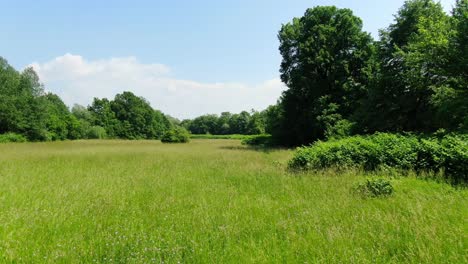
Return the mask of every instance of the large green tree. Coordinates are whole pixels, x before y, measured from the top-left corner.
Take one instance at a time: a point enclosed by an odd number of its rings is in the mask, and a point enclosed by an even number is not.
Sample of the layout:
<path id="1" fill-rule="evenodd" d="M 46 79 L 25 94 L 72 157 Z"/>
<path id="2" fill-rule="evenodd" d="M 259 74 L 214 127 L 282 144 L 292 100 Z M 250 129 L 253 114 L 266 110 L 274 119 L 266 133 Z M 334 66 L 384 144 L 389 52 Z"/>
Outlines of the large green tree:
<path id="1" fill-rule="evenodd" d="M 5 59 L 0 58 L 0 133 L 11 132 L 19 133 L 24 135 L 30 140 L 45 140 L 47 137 L 45 121 L 47 117 L 45 111 L 46 105 L 42 97 L 44 93 L 43 87 L 37 75 L 32 68 L 26 68 L 23 72 L 19 73 L 12 67 L 8 63 Z"/>
<path id="2" fill-rule="evenodd" d="M 191 133 L 196 134 L 216 134 L 216 131 L 218 131 L 218 116 L 213 114 L 209 114 L 207 115 L 203 115 L 198 117 L 194 119 L 189 122 L 185 122 L 189 124 L 187 128 Z"/>
<path id="3" fill-rule="evenodd" d="M 75 140 L 78 135 L 77 135 L 74 130 L 79 129 L 75 123 L 76 120 L 73 118 L 67 106 L 63 102 L 60 97 L 56 95 L 51 93 L 46 93 L 42 98 L 46 106 L 45 108 L 46 118 L 46 126 L 48 139 L 53 140 L 62 140 L 70 138 Z"/>
<path id="4" fill-rule="evenodd" d="M 383 131 L 430 131 L 438 128 L 434 121 L 434 110 L 431 103 L 435 90 L 446 85 L 447 77 L 445 69 L 447 65 L 447 56 L 450 32 L 450 20 L 440 4 L 430 0 L 411 0 L 406 2 L 395 17 L 395 22 L 386 29 L 381 31 L 381 39 L 377 44 L 379 67 L 372 84 L 369 88 L 368 101 L 364 112 L 366 113 L 361 120 L 361 127 L 365 128 L 364 132 Z"/>
<path id="5" fill-rule="evenodd" d="M 144 98 L 137 96 L 130 92 L 124 92 L 121 94 L 117 94 L 112 102 L 110 102 L 110 106 L 115 115 L 116 119 L 119 121 L 116 127 L 116 136 L 121 138 L 134 139 L 153 139 L 160 138 L 165 131 L 170 128 L 171 125 L 169 121 L 161 112 L 154 110 Z"/>
<path id="6" fill-rule="evenodd" d="M 435 87 L 434 94 L 431 99 L 431 103 L 435 109 L 435 114 L 434 118 L 437 126 L 453 130 L 459 130 L 468 131 L 468 0 L 458 0 L 452 13 L 450 24 L 451 29 L 448 41 L 447 63 L 444 68 L 446 72 L 447 81 L 442 85 Z"/>
<path id="7" fill-rule="evenodd" d="M 101 99 L 97 98 L 94 98 L 92 104 L 88 107 L 88 111 L 92 114 L 91 125 L 96 126 L 103 127 L 106 131 L 108 136 L 111 138 L 117 137 L 117 133 L 116 130 L 119 123 L 114 113 L 111 108 L 111 104 L 109 100 L 105 98 Z"/>
<path id="8" fill-rule="evenodd" d="M 283 93 L 280 104 L 282 120 L 276 130 L 272 131 L 274 136 L 283 144 L 292 145 L 306 144 L 324 137 L 327 127 L 342 118 L 349 118 L 352 114 L 354 109 L 360 105 L 360 100 L 366 92 L 366 86 L 372 71 L 373 48 L 371 36 L 362 30 L 362 20 L 354 15 L 350 9 L 340 9 L 333 6 L 321 6 L 307 10 L 302 18 L 294 18 L 291 23 L 283 25 L 279 33 L 280 47 L 280 52 L 283 58 L 280 71 L 282 80 L 289 88 Z"/>
<path id="9" fill-rule="evenodd" d="M 457 0 L 454 8 L 452 14 L 452 26 L 455 30 L 452 35 L 450 41 L 451 54 L 450 59 L 451 65 L 450 69 L 454 76 L 456 76 L 459 82 L 461 87 L 468 89 L 468 0 Z"/>
<path id="10" fill-rule="evenodd" d="M 13 132 L 17 132 L 21 129 L 20 124 L 25 122 L 23 120 L 24 116 L 21 112 L 18 106 L 18 95 L 20 94 L 18 90 L 21 77 L 19 73 L 11 66 L 8 63 L 4 58 L 0 57 L 0 133 Z"/>

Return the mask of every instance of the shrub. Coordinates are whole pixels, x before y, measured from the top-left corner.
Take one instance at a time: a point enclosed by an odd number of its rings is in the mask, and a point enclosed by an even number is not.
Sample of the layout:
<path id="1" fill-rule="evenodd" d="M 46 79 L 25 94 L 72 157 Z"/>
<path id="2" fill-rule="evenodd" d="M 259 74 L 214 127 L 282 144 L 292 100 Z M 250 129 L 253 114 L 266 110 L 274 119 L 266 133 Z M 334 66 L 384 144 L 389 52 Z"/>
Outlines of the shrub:
<path id="1" fill-rule="evenodd" d="M 449 135 L 444 137 L 441 141 L 441 158 L 437 160 L 439 162 L 441 169 L 443 169 L 447 175 L 450 175 L 452 180 L 456 181 L 458 183 L 462 182 L 467 183 L 468 181 L 468 136 L 453 136 Z"/>
<path id="2" fill-rule="evenodd" d="M 165 132 L 160 140 L 164 143 L 185 143 L 189 142 L 190 136 L 189 132 L 184 128 L 180 127 L 176 127 Z"/>
<path id="3" fill-rule="evenodd" d="M 352 135 L 354 128 L 356 124 L 345 119 L 343 119 L 338 121 L 332 126 L 327 127 L 326 131 L 325 132 L 325 137 L 328 139 L 338 139 L 347 137 Z"/>
<path id="4" fill-rule="evenodd" d="M 90 139 L 105 139 L 107 136 L 106 130 L 103 127 L 99 126 L 91 126 L 87 132 L 87 138 Z"/>
<path id="5" fill-rule="evenodd" d="M 262 135 L 258 135 L 250 136 L 246 138 L 242 141 L 242 145 L 243 144 L 254 146 L 268 146 L 272 145 L 272 136 L 268 134 L 260 134 Z"/>
<path id="6" fill-rule="evenodd" d="M 23 135 L 12 133 L 8 133 L 4 134 L 0 134 L 0 143 L 18 142 L 26 142 L 27 140 Z"/>
<path id="7" fill-rule="evenodd" d="M 354 167 L 363 168 L 367 170 L 374 170 L 383 167 L 390 167 L 400 169 L 412 169 L 418 171 L 443 171 L 446 177 L 456 182 L 467 182 L 468 168 L 468 139 L 466 135 L 447 135 L 439 137 L 420 137 L 413 135 L 402 135 L 382 133 L 378 133 L 370 136 L 356 136 L 338 140 L 331 140 L 327 142 L 318 141 L 311 146 L 307 147 L 298 148 L 294 156 L 289 163 L 289 167 L 295 169 L 319 169 L 331 167 L 345 168 Z"/>
<path id="8" fill-rule="evenodd" d="M 386 197 L 392 195 L 394 191 L 394 189 L 390 181 L 389 181 L 385 179 L 380 178 L 376 179 L 368 179 L 363 183 L 359 183 L 354 189 L 356 192 L 364 198 L 368 198 L 369 197 L 373 198 L 380 197 Z"/>

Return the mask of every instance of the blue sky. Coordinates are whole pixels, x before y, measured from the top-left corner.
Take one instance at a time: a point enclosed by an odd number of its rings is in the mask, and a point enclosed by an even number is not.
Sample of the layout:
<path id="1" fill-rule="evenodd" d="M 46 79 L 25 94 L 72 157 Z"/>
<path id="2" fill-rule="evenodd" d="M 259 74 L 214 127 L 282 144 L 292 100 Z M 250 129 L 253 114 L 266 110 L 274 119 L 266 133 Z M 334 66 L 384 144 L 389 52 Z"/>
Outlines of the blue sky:
<path id="1" fill-rule="evenodd" d="M 77 103 L 86 104 L 92 100 L 91 93 L 83 95 L 72 89 L 84 89 L 82 85 L 91 85 L 97 96 L 112 97 L 115 92 L 135 89 L 150 100 L 153 106 L 176 116 L 189 117 L 208 112 L 219 112 L 223 110 L 237 111 L 253 108 L 259 109 L 274 103 L 283 88 L 277 81 L 280 59 L 276 34 L 283 23 L 303 14 L 306 8 L 318 5 L 333 5 L 350 8 L 363 19 L 364 29 L 377 38 L 378 29 L 388 26 L 404 0 L 335 0 L 281 0 L 253 0 L 219 1 L 213 0 L 135 1 L 58 1 L 46 0 L 42 1 L 0 0 L 2 32 L 0 42 L 0 55 L 6 58 L 11 64 L 20 69 L 31 64 L 35 65 L 47 88 L 63 97 L 67 104 Z M 206 89 L 264 89 L 260 94 L 245 92 L 245 96 L 260 97 L 258 102 L 253 99 L 233 101 L 233 93 L 221 94 L 217 97 L 202 99 L 209 95 L 207 91 L 197 94 L 197 85 Z M 163 79 L 168 82 L 150 83 L 114 82 L 108 77 L 93 83 L 99 74 L 122 75 L 129 66 L 134 73 L 129 79 L 140 77 L 150 80 Z M 179 100 L 183 104 L 191 100 L 182 96 L 200 97 L 201 101 L 179 110 L 169 105 Z M 455 0 L 443 0 L 444 9 L 450 10 Z M 174 86 L 164 93 L 158 90 L 163 83 Z M 146 75 L 140 74 L 151 65 L 155 67 Z M 185 86 L 179 88 L 180 82 L 172 83 L 168 80 L 182 81 Z M 52 74 L 66 76 L 70 75 L 69 80 Z M 60 68 L 68 69 L 68 73 L 60 72 Z M 79 77 L 69 72 L 80 72 Z M 91 74 L 90 66 L 96 71 Z M 74 70 L 77 64 L 80 70 Z M 82 84 L 73 84 L 74 80 Z M 191 87 L 196 91 L 187 91 Z M 115 66 L 112 62 L 122 64 Z M 113 71 L 115 67 L 122 70 Z"/>

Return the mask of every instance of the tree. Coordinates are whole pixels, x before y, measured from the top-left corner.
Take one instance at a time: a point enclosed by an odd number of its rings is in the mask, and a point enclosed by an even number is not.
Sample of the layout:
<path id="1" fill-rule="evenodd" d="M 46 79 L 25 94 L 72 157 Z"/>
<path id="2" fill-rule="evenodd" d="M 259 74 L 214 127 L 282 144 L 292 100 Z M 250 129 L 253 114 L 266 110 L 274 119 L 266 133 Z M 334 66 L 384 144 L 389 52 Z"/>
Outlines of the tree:
<path id="1" fill-rule="evenodd" d="M 16 122 L 16 128 L 18 132 L 26 136 L 30 140 L 35 141 L 48 140 L 46 124 L 47 117 L 46 110 L 47 105 L 43 98 L 44 92 L 43 85 L 40 83 L 39 78 L 33 69 L 29 67 L 24 70 L 21 74 L 16 92 L 15 106 L 19 114 L 19 118 Z"/>
<path id="2" fill-rule="evenodd" d="M 169 119 L 171 118 L 167 116 L 160 111 L 158 110 L 154 110 L 154 116 L 153 125 L 155 133 L 155 138 L 160 139 L 166 131 L 174 127 L 180 126 Z"/>
<path id="3" fill-rule="evenodd" d="M 78 120 L 84 120 L 90 123 L 94 122 L 93 121 L 93 114 L 87 108 L 87 107 L 77 104 L 76 104 L 72 107 L 71 112 Z"/>
<path id="4" fill-rule="evenodd" d="M 92 120 L 91 124 L 94 126 L 98 126 L 103 127 L 106 131 L 108 137 L 113 138 L 117 137 L 116 129 L 119 124 L 119 119 L 118 121 L 113 111 L 112 111 L 110 102 L 107 98 L 100 99 L 95 97 L 92 104 L 87 107 L 92 116 Z"/>
<path id="5" fill-rule="evenodd" d="M 203 115 L 201 116 L 196 118 L 191 121 L 189 127 L 189 131 L 194 134 L 216 134 L 217 128 L 218 119 L 217 115 Z"/>
<path id="6" fill-rule="evenodd" d="M 30 66 L 20 73 L 10 66 L 6 60 L 0 57 L 0 133 L 14 132 L 25 136 L 32 141 L 90 138 L 118 137 L 132 139 L 153 139 L 160 138 L 165 131 L 179 122 L 175 119 L 166 116 L 160 111 L 154 110 L 146 100 L 129 92 L 118 94 L 113 101 L 102 99 L 94 98 L 93 102 L 87 109 L 83 106 L 75 105 L 71 112 L 58 95 L 50 93 L 45 93 L 38 76 Z"/>
<path id="7" fill-rule="evenodd" d="M 179 126 L 181 123 L 182 122 L 178 119 L 169 115 L 165 115 L 165 116 L 171 124 L 171 126 Z"/>
<path id="8" fill-rule="evenodd" d="M 451 36 L 450 43 L 450 70 L 452 74 L 459 81 L 459 85 L 465 87 L 463 88 L 468 88 L 468 0 L 457 0 L 454 8 L 452 12 L 452 26 L 455 30 Z"/>
<path id="9" fill-rule="evenodd" d="M 8 63 L 4 58 L 0 57 L 0 134 L 8 132 L 20 132 L 21 128 L 18 123 L 24 123 L 23 118 L 25 116 L 21 113 L 21 109 L 18 104 L 18 100 L 17 96 L 20 79 L 20 74 L 11 66 Z"/>
<path id="10" fill-rule="evenodd" d="M 231 134 L 231 127 L 229 123 L 231 118 L 232 118 L 232 114 L 229 112 L 222 112 L 217 122 L 217 130 L 216 134 L 224 135 L 229 134 Z"/>
<path id="11" fill-rule="evenodd" d="M 446 70 L 447 82 L 434 88 L 434 93 L 431 98 L 431 103 L 435 111 L 435 118 L 436 126 L 452 130 L 459 130 L 468 131 L 468 0 L 458 0 L 452 12 L 452 17 L 450 23 L 452 30 L 448 39 L 448 45 L 447 56 L 443 57 L 447 59 L 447 63 L 443 69 Z"/>
<path id="12" fill-rule="evenodd" d="M 368 80 L 372 70 L 373 47 L 370 35 L 362 31 L 362 21 L 348 9 L 339 9 L 333 6 L 323 6 L 308 9 L 302 18 L 295 18 L 292 22 L 282 26 L 278 36 L 280 41 L 280 52 L 283 58 L 280 71 L 282 81 L 289 87 L 283 94 L 280 100 L 280 106 L 282 110 L 280 130 L 273 130 L 273 135 L 280 142 L 287 145 L 295 145 L 306 144 L 324 137 L 326 128 L 324 123 L 318 117 L 324 115 L 324 107 L 328 108 L 324 103 L 334 105 L 335 112 L 345 118 L 351 115 L 365 93 Z"/>
<path id="13" fill-rule="evenodd" d="M 51 93 L 47 93 L 42 97 L 46 106 L 46 126 L 48 138 L 50 140 L 63 140 L 71 137 L 75 137 L 74 133 L 68 130 L 74 127 L 75 124 L 71 124 L 72 118 L 70 113 L 67 107 L 60 98 L 60 97 L 56 95 Z M 69 134 L 74 135 L 69 137 Z"/>
<path id="14" fill-rule="evenodd" d="M 252 109 L 250 116 L 249 122 L 248 122 L 246 134 L 253 135 L 264 134 L 265 132 L 265 118 L 263 113 L 261 112 L 256 111 Z"/>
<path id="15" fill-rule="evenodd" d="M 375 82 L 369 87 L 368 101 L 361 127 L 367 127 L 367 132 L 380 131 L 431 131 L 437 128 L 433 121 L 434 112 L 431 106 L 431 99 L 435 88 L 443 86 L 447 82 L 447 77 L 444 71 L 446 64 L 446 54 L 449 43 L 448 39 L 450 31 L 449 19 L 440 4 L 430 0 L 412 0 L 406 2 L 396 15 L 395 23 L 390 25 L 386 30 L 381 31 L 381 40 L 377 43 L 378 51 L 379 69 L 374 77 Z"/>
<path id="16" fill-rule="evenodd" d="M 277 104 L 269 106 L 268 108 L 263 111 L 264 112 L 265 124 L 265 132 L 269 134 L 275 134 L 276 138 L 284 138 L 283 134 L 280 134 L 287 130 L 286 128 L 282 127 L 283 121 L 283 111 L 281 106 L 279 102 Z"/>
<path id="17" fill-rule="evenodd" d="M 242 111 L 241 113 L 232 115 L 229 121 L 229 125 L 231 132 L 231 134 L 249 134 L 248 128 L 250 120 L 250 114 L 246 111 Z"/>
<path id="18" fill-rule="evenodd" d="M 81 105 L 76 104 L 72 107 L 70 121 L 69 127 L 70 125 L 70 134 L 69 138 L 74 139 L 89 138 L 88 136 L 91 129 L 91 125 L 93 122 L 93 114 L 86 107 Z"/>
<path id="19" fill-rule="evenodd" d="M 117 94 L 112 102 L 110 102 L 110 109 L 115 113 L 115 118 L 119 121 L 116 127 L 116 135 L 121 138 L 130 139 L 155 139 L 160 137 L 170 126 L 169 120 L 159 111 L 155 111 L 145 99 L 137 96 L 130 92 L 124 92 L 121 94 Z"/>

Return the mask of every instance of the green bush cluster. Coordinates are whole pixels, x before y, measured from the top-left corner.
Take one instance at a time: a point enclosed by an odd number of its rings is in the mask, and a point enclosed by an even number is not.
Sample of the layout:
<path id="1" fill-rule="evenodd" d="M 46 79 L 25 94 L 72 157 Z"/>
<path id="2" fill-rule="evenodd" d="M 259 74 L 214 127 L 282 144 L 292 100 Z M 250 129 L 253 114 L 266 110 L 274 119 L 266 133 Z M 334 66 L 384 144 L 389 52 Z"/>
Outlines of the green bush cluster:
<path id="1" fill-rule="evenodd" d="M 272 136 L 268 134 L 260 134 L 262 135 L 258 135 L 250 136 L 246 138 L 242 141 L 242 144 L 246 145 L 257 146 L 271 146 L 273 142 L 272 141 Z"/>
<path id="2" fill-rule="evenodd" d="M 380 178 L 376 178 L 378 179 L 367 179 L 365 182 L 357 184 L 354 189 L 355 192 L 360 195 L 364 198 L 368 198 L 385 197 L 392 195 L 394 191 L 394 189 L 390 181 L 386 179 Z"/>
<path id="3" fill-rule="evenodd" d="M 0 143 L 18 142 L 26 142 L 27 140 L 23 135 L 12 133 L 6 133 L 4 134 L 0 134 Z"/>
<path id="4" fill-rule="evenodd" d="M 189 132 L 185 129 L 181 127 L 177 127 L 169 130 L 164 133 L 161 139 L 162 143 L 185 143 L 189 142 L 190 138 L 190 136 Z"/>
<path id="5" fill-rule="evenodd" d="M 324 142 L 318 141 L 310 146 L 298 148 L 294 156 L 289 163 L 289 167 L 295 169 L 319 169 L 331 167 L 344 168 L 363 168 L 367 170 L 374 170 L 383 167 L 388 167 L 400 169 L 409 169 L 417 171 L 443 171 L 446 177 L 457 182 L 468 182 L 468 136 L 464 134 L 455 135 L 455 134 L 436 137 L 382 133 L 378 133 L 370 136 L 357 136 Z"/>
<path id="6" fill-rule="evenodd" d="M 91 126 L 88 130 L 86 134 L 87 137 L 85 138 L 90 139 L 103 139 L 107 138 L 107 134 L 105 129 L 103 127 L 99 126 Z"/>

